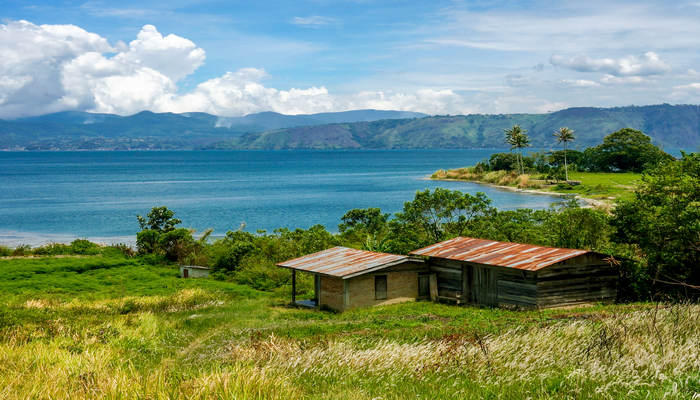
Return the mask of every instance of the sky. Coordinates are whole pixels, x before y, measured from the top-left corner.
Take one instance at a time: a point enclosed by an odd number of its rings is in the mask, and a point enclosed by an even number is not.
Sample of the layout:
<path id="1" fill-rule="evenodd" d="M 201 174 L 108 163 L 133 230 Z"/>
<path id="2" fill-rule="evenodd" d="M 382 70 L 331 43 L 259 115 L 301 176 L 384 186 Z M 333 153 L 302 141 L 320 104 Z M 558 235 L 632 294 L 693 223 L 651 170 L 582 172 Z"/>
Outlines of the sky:
<path id="1" fill-rule="evenodd" d="M 426 2 L 357 0 L 233 1 L 152 0 L 90 1 L 52 1 L 0 0 L 0 119 L 10 119 L 71 110 L 129 115 L 145 110 L 157 112 L 205 112 L 226 117 L 265 111 L 299 114 L 373 108 L 424 112 L 428 114 L 517 113 L 543 113 L 576 106 L 602 107 L 655 104 L 700 104 L 700 1 L 434 1 Z"/>

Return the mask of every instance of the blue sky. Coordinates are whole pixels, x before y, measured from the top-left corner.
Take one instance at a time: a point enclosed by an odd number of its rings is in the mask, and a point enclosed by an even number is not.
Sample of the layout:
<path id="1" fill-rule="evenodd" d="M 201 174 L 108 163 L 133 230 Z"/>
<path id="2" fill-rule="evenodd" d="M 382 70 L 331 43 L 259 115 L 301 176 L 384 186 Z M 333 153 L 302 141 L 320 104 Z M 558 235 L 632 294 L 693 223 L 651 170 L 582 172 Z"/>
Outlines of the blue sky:
<path id="1" fill-rule="evenodd" d="M 700 102 L 700 2 L 622 2 L 600 1 L 573 2 L 501 1 L 310 1 L 241 2 L 229 1 L 134 1 L 40 2 L 3 0 L 0 15 L 0 118 L 12 118 L 67 109 L 128 114 L 143 110 L 180 112 L 203 111 L 221 115 L 236 115 L 269 110 L 287 113 L 305 113 L 364 108 L 401 109 L 435 114 L 545 112 L 572 106 L 608 106 Z"/>

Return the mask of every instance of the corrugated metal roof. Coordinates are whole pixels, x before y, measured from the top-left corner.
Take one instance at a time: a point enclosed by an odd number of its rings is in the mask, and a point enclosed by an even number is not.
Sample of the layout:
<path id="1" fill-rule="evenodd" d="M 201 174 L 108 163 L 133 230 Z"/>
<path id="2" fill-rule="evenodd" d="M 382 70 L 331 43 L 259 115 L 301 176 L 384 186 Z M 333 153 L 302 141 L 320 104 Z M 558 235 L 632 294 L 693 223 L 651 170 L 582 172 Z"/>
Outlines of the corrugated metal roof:
<path id="1" fill-rule="evenodd" d="M 458 237 L 453 239 L 445 241 L 411 252 L 410 254 L 455 260 L 534 271 L 570 258 L 592 252 L 585 250 L 545 247 L 541 246 L 464 237 Z"/>
<path id="2" fill-rule="evenodd" d="M 337 277 L 346 278 L 365 272 L 390 266 L 408 260 L 407 256 L 398 255 L 359 250 L 343 247 L 334 247 L 329 249 L 294 259 L 278 263 L 277 266 L 292 269 Z"/>

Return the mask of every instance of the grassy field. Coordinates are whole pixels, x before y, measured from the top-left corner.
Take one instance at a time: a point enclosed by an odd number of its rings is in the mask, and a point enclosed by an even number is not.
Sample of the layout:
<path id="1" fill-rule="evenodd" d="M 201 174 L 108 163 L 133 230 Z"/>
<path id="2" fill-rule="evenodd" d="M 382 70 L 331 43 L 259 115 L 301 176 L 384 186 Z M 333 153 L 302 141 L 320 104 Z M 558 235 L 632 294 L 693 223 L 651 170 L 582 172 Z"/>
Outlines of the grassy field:
<path id="1" fill-rule="evenodd" d="M 506 186 L 560 193 L 567 193 L 595 199 L 622 199 L 631 197 L 636 184 L 640 181 L 641 177 L 640 173 L 570 172 L 568 177 L 572 181 L 579 181 L 581 185 L 570 185 L 564 182 L 559 183 L 548 180 L 544 177 L 536 174 L 527 174 L 519 175 L 515 172 L 503 171 L 494 171 L 477 173 L 470 167 L 449 170 L 439 170 L 432 174 L 431 179 L 441 179 L 462 180 Z"/>
<path id="2" fill-rule="evenodd" d="M 48 398 L 53 399 L 123 398 L 162 399 L 333 399 L 596 398 L 604 399 L 697 398 L 700 386 L 700 306 L 652 304 L 604 305 L 566 309 L 522 312 L 419 302 L 357 310 L 339 314 L 286 307 L 286 293 L 263 293 L 235 284 L 206 279 L 180 280 L 174 267 L 147 265 L 135 259 L 94 257 L 0 259 L 0 399 Z"/>

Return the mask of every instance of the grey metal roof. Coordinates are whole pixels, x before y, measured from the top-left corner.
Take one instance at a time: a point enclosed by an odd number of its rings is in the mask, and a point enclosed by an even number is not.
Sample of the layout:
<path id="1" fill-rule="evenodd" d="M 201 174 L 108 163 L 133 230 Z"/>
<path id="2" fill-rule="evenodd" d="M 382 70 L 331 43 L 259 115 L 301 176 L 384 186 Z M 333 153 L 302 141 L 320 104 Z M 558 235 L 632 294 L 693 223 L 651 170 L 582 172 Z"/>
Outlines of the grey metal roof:
<path id="1" fill-rule="evenodd" d="M 408 260 L 409 256 L 404 256 L 392 254 L 367 251 L 343 247 L 334 247 L 329 249 L 279 263 L 276 266 L 308 272 L 343 278 L 347 278 L 401 263 Z"/>

